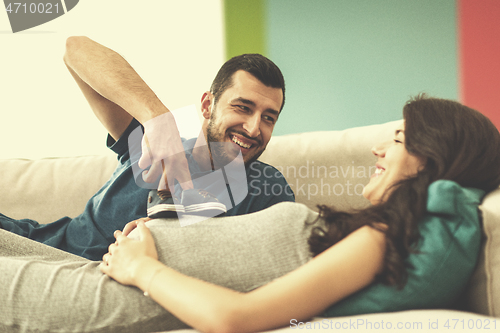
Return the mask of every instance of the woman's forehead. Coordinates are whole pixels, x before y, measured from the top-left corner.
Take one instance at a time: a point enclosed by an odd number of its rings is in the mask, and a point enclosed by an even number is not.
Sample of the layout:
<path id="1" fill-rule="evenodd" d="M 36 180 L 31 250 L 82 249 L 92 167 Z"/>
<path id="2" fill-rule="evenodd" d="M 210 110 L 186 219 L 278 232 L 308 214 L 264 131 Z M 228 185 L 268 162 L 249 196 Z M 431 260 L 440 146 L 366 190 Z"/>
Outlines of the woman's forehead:
<path id="1" fill-rule="evenodd" d="M 403 131 L 404 133 L 405 126 L 405 122 L 404 120 L 400 122 L 397 127 L 396 130 Z"/>

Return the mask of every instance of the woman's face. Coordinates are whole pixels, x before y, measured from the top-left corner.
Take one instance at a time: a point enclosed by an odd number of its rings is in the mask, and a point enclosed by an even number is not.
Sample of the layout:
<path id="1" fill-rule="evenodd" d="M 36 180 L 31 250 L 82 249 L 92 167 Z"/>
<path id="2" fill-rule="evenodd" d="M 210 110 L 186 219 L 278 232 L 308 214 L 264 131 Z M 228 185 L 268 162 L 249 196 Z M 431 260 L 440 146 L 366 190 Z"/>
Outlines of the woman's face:
<path id="1" fill-rule="evenodd" d="M 405 147 L 404 121 L 396 130 L 395 135 L 393 140 L 381 143 L 372 148 L 372 152 L 378 159 L 375 172 L 371 177 L 370 181 L 365 187 L 363 191 L 363 196 L 369 200 L 374 206 L 382 201 L 385 191 L 391 186 L 401 180 L 414 175 L 424 167 L 424 159 L 409 154 Z"/>

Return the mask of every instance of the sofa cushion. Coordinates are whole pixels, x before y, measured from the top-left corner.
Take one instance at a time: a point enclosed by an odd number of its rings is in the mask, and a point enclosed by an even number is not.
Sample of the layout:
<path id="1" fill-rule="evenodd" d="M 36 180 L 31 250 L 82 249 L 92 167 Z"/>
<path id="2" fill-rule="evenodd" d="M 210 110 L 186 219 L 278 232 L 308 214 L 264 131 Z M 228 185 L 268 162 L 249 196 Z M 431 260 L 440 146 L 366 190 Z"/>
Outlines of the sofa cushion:
<path id="1" fill-rule="evenodd" d="M 450 332 L 456 333 L 461 332 L 493 332 L 497 331 L 498 321 L 495 322 L 493 318 L 481 315 L 453 310 L 437 310 L 416 310 L 387 313 L 380 313 L 360 315 L 355 317 L 349 316 L 328 318 L 318 317 L 302 321 L 295 319 L 291 319 L 289 324 L 279 329 L 261 331 L 260 333 L 313 332 L 311 333 L 325 332 L 349 332 L 354 333 L 358 332 L 367 333 L 395 332 L 408 333 L 416 332 L 421 333 Z M 181 330 L 169 331 L 169 333 L 201 333 L 200 331 L 192 329 L 185 329 Z M 473 326 L 472 330 L 467 328 Z M 156 332 L 159 333 L 168 333 L 166 332 Z"/>
<path id="2" fill-rule="evenodd" d="M 109 178 L 117 164 L 116 156 L 111 153 L 107 155 L 60 158 L 50 158 L 34 160 L 18 159 L 0 160 L 0 173 L 3 177 L 0 181 L 0 212 L 14 219 L 30 218 L 41 223 L 48 223 L 65 216 L 74 217 L 82 213 L 86 203 Z"/>
<path id="3" fill-rule="evenodd" d="M 483 228 L 483 235 L 482 250 L 479 259 L 477 268 L 469 284 L 466 297 L 467 310 L 497 317 L 500 317 L 500 188 L 486 195 L 479 208 L 482 214 Z"/>
<path id="4" fill-rule="evenodd" d="M 448 307 L 464 289 L 475 267 L 480 247 L 481 234 L 479 221 L 478 206 L 484 192 L 477 189 L 463 188 L 454 182 L 446 180 L 439 180 L 430 185 L 428 191 L 427 213 L 424 219 L 419 223 L 419 229 L 422 236 L 417 246 L 418 253 L 411 253 L 407 259 L 409 266 L 407 284 L 400 290 L 394 287 L 376 283 L 334 305 L 326 311 L 325 316 L 337 316 L 416 309 Z"/>

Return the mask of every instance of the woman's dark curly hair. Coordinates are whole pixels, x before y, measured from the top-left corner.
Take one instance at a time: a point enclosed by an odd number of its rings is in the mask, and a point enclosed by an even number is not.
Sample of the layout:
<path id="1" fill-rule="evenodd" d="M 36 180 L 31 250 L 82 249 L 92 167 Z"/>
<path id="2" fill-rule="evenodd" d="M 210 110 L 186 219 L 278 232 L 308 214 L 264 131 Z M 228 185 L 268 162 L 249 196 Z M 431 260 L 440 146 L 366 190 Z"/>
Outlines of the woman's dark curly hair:
<path id="1" fill-rule="evenodd" d="M 427 97 L 421 94 L 407 102 L 403 109 L 403 115 L 405 122 L 405 148 L 412 155 L 424 158 L 425 167 L 415 175 L 400 181 L 392 186 L 390 191 L 386 191 L 383 203 L 353 212 L 343 212 L 324 205 L 319 206 L 320 216 L 325 222 L 325 228 L 315 227 L 309 240 L 310 250 L 317 255 L 362 226 L 369 225 L 386 233 L 386 251 L 383 271 L 378 277 L 381 282 L 402 288 L 406 282 L 407 272 L 405 260 L 410 253 L 415 251 L 415 246 L 419 238 L 418 223 L 426 212 L 427 194 L 428 187 L 432 182 L 442 179 L 456 181 L 460 186 L 478 188 L 488 192 L 500 186 L 500 133 L 489 119 L 480 113 L 455 101 Z M 376 223 L 384 223 L 388 228 L 381 230 Z"/>

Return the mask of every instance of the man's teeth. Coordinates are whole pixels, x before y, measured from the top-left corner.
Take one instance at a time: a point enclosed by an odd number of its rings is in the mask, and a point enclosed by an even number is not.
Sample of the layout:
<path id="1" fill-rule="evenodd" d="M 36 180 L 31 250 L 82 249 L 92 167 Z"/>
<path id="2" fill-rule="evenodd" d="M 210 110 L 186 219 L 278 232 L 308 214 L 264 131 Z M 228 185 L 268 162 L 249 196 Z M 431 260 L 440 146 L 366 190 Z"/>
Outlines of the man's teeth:
<path id="1" fill-rule="evenodd" d="M 375 172 L 375 175 L 380 175 L 386 170 L 379 168 L 377 168 Z"/>
<path id="2" fill-rule="evenodd" d="M 244 143 L 239 140 L 234 136 L 232 136 L 231 140 L 238 145 L 243 148 L 249 149 L 251 146 L 252 145 L 246 144 Z"/>

